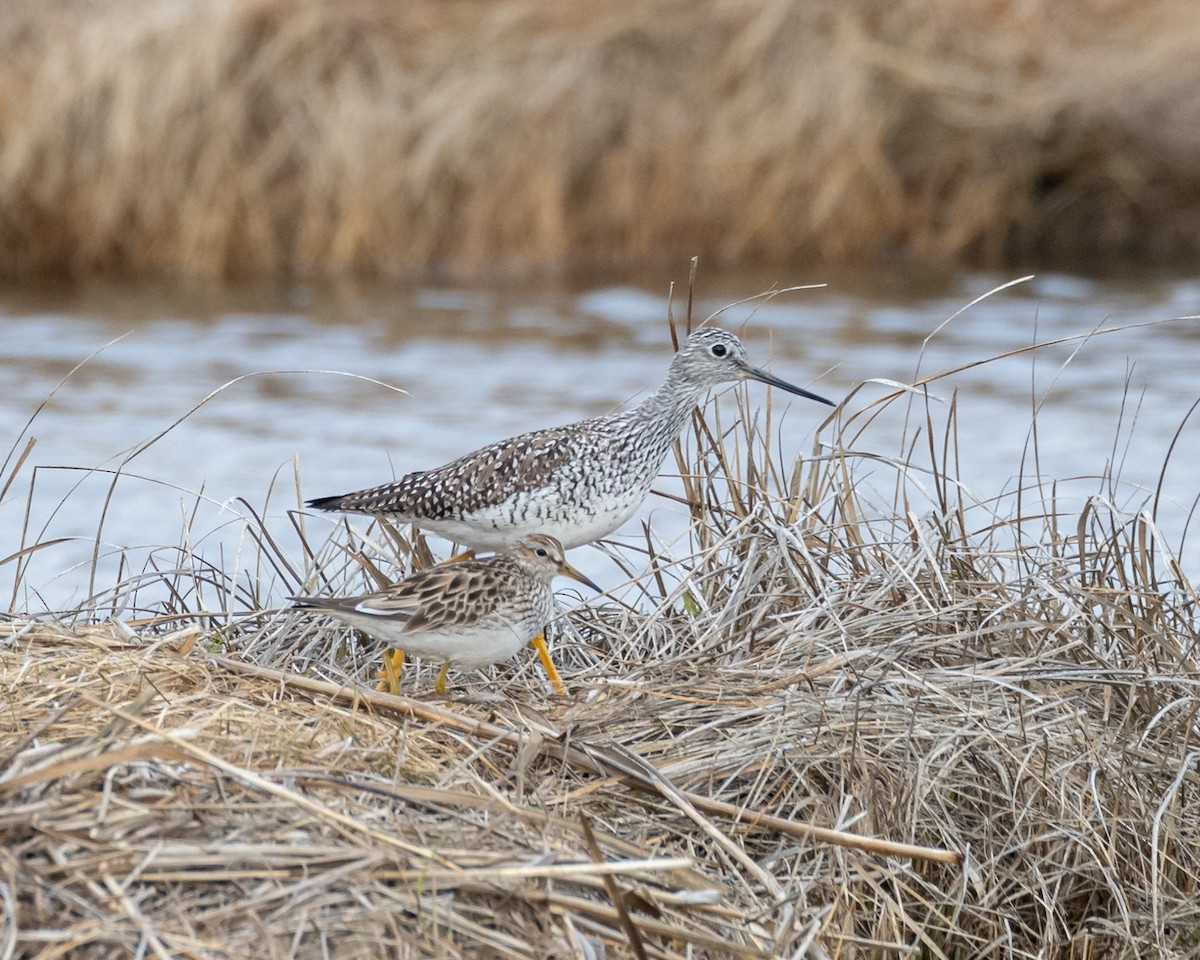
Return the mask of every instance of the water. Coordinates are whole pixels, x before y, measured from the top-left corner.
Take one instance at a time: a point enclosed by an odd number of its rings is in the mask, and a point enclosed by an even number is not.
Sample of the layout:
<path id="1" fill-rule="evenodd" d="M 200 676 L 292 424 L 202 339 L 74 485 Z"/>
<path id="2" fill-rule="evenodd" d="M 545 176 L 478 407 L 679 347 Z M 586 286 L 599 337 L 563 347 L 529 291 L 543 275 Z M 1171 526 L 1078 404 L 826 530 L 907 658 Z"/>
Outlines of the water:
<path id="1" fill-rule="evenodd" d="M 609 411 L 659 384 L 671 355 L 665 322 L 667 278 L 620 284 L 553 282 L 496 288 L 438 285 L 350 291 L 230 291 L 218 294 L 121 287 L 0 293 L 4 348 L 0 357 L 0 438 L 7 449 L 43 401 L 29 432 L 38 444 L 0 506 L 0 559 L 33 542 L 67 538 L 33 556 L 15 601 L 18 609 L 66 608 L 88 595 L 87 564 L 107 499 L 101 540 L 114 547 L 177 544 L 185 524 L 194 532 L 213 531 L 243 511 L 237 497 L 260 508 L 274 485 L 268 512 L 279 517 L 297 502 L 293 465 L 298 462 L 303 498 L 344 492 L 448 460 L 494 438 Z M 1200 312 L 1200 279 L 1096 280 L 1048 273 L 964 307 L 1009 277 L 971 275 L 919 279 L 880 274 L 838 275 L 825 287 L 729 308 L 721 323 L 744 333 L 752 356 L 781 376 L 837 401 L 869 378 L 906 382 L 946 369 L 963 368 L 929 387 L 940 401 L 957 395 L 962 478 L 978 498 L 994 496 L 1034 470 L 1025 453 L 1036 405 L 1040 476 L 1062 480 L 1062 496 L 1082 499 L 1103 489 L 1094 478 L 1113 463 L 1124 482 L 1118 505 L 1137 510 L 1158 486 L 1168 448 L 1199 394 L 1200 319 L 1158 322 Z M 1162 484 L 1159 523 L 1178 545 L 1194 500 L 1197 423 L 1186 424 Z M 740 273 L 701 275 L 697 315 L 705 316 L 736 300 L 807 277 Z M 808 451 L 827 409 L 794 399 L 783 429 L 785 453 Z M 888 413 L 855 445 L 889 455 L 899 453 L 903 423 Z M 971 364 L 1040 342 L 1125 326 L 1131 328 L 976 366 Z M 144 441 L 168 432 L 128 462 L 109 499 L 110 476 L 87 468 L 114 468 Z M 857 411 L 889 390 L 868 382 L 848 405 Z M 673 506 L 659 499 L 644 512 L 671 529 Z M 578 552 L 578 566 L 597 576 L 597 560 Z M 1195 576 L 1198 556 L 1185 544 L 1183 557 Z M 10 593 L 16 562 L 0 567 Z M 207 394 L 241 377 L 208 402 L 188 415 Z M 765 402 L 766 387 L 751 386 L 751 398 Z"/>

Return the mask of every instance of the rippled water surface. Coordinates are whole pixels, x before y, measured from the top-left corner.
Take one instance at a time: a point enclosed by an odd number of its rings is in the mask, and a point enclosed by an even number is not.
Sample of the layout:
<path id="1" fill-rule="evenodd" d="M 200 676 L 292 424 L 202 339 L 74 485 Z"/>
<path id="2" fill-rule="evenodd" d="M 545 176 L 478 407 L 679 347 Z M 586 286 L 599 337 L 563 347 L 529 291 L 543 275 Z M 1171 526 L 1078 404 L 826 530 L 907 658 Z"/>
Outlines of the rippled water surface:
<path id="1" fill-rule="evenodd" d="M 492 439 L 612 410 L 659 384 L 671 355 L 666 323 L 668 277 L 647 285 L 550 283 L 491 289 L 437 285 L 334 293 L 237 291 L 207 296 L 142 287 L 2 293 L 0 440 L 21 450 L 30 435 L 38 441 L 0 505 L 0 557 L 32 543 L 66 538 L 36 554 L 18 590 L 17 607 L 66 606 L 87 596 L 86 562 L 110 491 L 110 470 L 147 440 L 168 431 L 127 463 L 104 512 L 101 540 L 114 546 L 178 544 L 182 530 L 212 531 L 234 515 L 221 507 L 241 497 L 260 508 L 275 485 L 268 510 L 281 516 L 296 503 L 294 462 L 306 497 L 343 492 L 447 460 Z M 827 286 L 728 308 L 721 323 L 743 333 L 752 355 L 781 376 L 838 401 L 872 378 L 903 382 L 957 368 L 930 386 L 935 416 L 958 402 L 960 476 L 978 498 L 1012 489 L 1017 475 L 1062 479 L 1062 495 L 1079 500 L 1107 489 L 1093 478 L 1113 462 L 1124 484 L 1115 499 L 1131 510 L 1149 504 L 1176 433 L 1179 441 L 1161 484 L 1159 523 L 1178 546 L 1196 494 L 1197 424 L 1180 425 L 1199 396 L 1200 319 L 1170 319 L 1200 312 L 1200 280 L 1098 281 L 1046 274 L 968 305 L 1009 277 L 971 276 L 919 281 L 885 274 L 839 276 Z M 696 313 L 701 317 L 769 287 L 829 278 L 742 274 L 702 276 Z M 828 409 L 775 392 L 772 403 L 789 406 L 780 441 L 785 454 L 809 451 Z M 903 449 L 903 423 L 890 408 L 855 444 L 892 457 Z M 868 382 L 850 399 L 849 410 L 861 409 L 890 390 Z M 670 528 L 671 503 L 651 500 L 644 513 Z M 753 403 L 766 402 L 768 390 L 755 384 L 748 391 Z M 1032 458 L 1031 425 L 1036 410 L 1038 460 Z M 1030 352 L 1022 348 L 1062 338 L 1068 342 Z M 1188 547 L 1183 552 L 1194 578 L 1196 554 Z M 216 397 L 188 415 L 205 396 L 226 384 Z M 11 591 L 14 560 L 2 567 Z"/>

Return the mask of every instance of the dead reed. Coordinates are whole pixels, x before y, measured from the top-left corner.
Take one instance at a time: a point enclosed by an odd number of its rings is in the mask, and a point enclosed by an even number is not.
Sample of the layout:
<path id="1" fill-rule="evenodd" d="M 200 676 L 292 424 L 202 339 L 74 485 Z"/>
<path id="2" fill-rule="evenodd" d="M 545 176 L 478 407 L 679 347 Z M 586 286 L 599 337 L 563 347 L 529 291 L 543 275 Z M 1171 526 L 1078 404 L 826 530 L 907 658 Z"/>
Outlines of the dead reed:
<path id="1" fill-rule="evenodd" d="M 14 611 L 0 639 L 0 957 L 45 956 L 831 957 L 1130 958 L 1191 955 L 1200 941 L 1200 781 L 1196 773 L 1197 596 L 1147 510 L 1122 515 L 1099 495 L 1072 513 L 1058 506 L 1054 484 L 1027 477 L 1012 498 L 982 503 L 956 480 L 956 414 L 929 402 L 938 376 L 866 403 L 858 392 L 823 426 L 811 456 L 792 465 L 773 453 L 783 428 L 778 412 L 717 403 L 698 416 L 678 455 L 694 526 L 683 540 L 613 550 L 637 581 L 625 601 L 577 605 L 556 625 L 558 658 L 572 692 L 565 700 L 546 695 L 529 661 L 463 680 L 454 701 L 389 697 L 370 689 L 376 651 L 359 649 L 354 635 L 276 608 L 298 586 L 350 590 L 413 563 L 414 545 L 388 528 L 353 526 L 319 544 L 298 510 L 286 537 L 246 509 L 254 548 L 238 568 L 165 548 L 101 591 L 74 625 L 31 621 Z M 864 439 L 871 421 L 900 410 L 905 432 L 894 455 Z M 21 466 L 14 456 L 2 471 L 7 491 Z"/>
<path id="2" fill-rule="evenodd" d="M 13 0 L 0 13 L 0 270 L 3 274 L 118 272 L 202 277 L 396 275 L 430 267 L 460 273 L 671 261 L 700 252 L 711 262 L 873 259 L 898 255 L 927 262 L 1048 259 L 1079 264 L 1100 257 L 1195 260 L 1200 196 L 1199 15 L 1191 0 L 1043 2 L 838 0 L 552 5 L 525 0 L 391 3 L 386 0 L 111 0 Z"/>

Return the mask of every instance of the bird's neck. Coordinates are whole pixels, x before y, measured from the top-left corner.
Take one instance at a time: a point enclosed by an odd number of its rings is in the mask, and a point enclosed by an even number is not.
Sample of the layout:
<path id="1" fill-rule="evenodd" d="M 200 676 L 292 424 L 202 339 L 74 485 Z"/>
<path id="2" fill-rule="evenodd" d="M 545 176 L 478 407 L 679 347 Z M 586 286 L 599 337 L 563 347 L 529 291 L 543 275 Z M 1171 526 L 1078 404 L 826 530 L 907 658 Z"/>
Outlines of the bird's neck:
<path id="1" fill-rule="evenodd" d="M 666 446 L 678 436 L 690 414 L 707 390 L 707 385 L 699 385 L 685 378 L 672 368 L 662 385 L 631 412 L 640 420 L 652 423 L 665 439 Z"/>

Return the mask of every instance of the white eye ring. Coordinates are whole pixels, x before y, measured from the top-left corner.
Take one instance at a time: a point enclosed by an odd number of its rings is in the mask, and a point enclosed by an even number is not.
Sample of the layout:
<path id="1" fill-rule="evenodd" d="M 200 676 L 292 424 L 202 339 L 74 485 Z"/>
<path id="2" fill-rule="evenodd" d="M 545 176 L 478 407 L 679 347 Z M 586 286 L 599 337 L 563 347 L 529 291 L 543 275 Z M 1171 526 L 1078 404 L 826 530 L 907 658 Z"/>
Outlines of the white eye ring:
<path id="1" fill-rule="evenodd" d="M 717 343 L 711 347 L 711 354 L 718 357 L 724 357 L 727 352 L 726 345 Z"/>
<path id="2" fill-rule="evenodd" d="M 543 548 L 538 548 L 536 552 L 537 556 L 542 557 L 547 557 L 547 551 Z"/>

